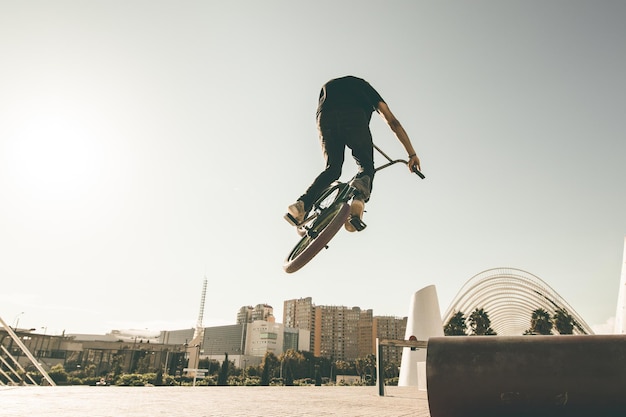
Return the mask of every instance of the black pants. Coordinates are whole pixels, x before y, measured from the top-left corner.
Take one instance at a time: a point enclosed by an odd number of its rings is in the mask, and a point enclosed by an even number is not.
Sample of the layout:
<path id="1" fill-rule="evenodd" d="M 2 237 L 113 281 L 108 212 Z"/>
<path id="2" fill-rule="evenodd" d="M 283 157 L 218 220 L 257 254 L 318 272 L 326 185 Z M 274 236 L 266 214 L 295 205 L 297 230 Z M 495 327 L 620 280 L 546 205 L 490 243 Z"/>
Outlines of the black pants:
<path id="1" fill-rule="evenodd" d="M 318 116 L 317 123 L 322 149 L 326 162 L 326 169 L 319 174 L 312 184 L 299 199 L 304 202 L 305 208 L 309 210 L 321 192 L 341 176 L 346 146 L 350 149 L 359 169 L 357 178 L 369 176 L 369 189 L 370 193 L 374 175 L 373 146 L 371 133 L 369 127 L 370 116 L 363 111 L 358 110 L 323 112 Z M 370 197 L 366 195 L 366 200 Z"/>

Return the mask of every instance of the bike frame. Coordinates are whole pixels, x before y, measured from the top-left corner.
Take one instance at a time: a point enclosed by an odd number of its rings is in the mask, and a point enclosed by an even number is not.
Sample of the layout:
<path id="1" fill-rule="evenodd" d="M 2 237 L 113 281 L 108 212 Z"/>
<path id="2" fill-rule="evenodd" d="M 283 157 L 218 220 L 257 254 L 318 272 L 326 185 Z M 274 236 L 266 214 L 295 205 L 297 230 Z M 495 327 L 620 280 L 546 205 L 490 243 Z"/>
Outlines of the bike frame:
<path id="1" fill-rule="evenodd" d="M 356 176 L 346 183 L 339 181 L 334 182 L 330 187 L 340 184 L 345 184 L 346 186 L 341 190 L 339 195 L 335 201 L 342 201 L 347 202 L 351 200 L 354 196 L 356 189 L 348 184 L 357 177 Z M 376 145 L 373 143 L 373 148 L 381 154 L 388 162 L 383 164 L 378 167 L 375 167 L 374 172 L 376 172 L 398 163 L 408 164 L 408 160 L 398 159 L 395 160 L 391 158 Z M 297 227 L 303 226 L 318 217 L 320 213 L 314 207 L 309 213 L 310 215 L 305 218 Z M 425 177 L 415 166 L 411 168 L 420 178 L 424 179 Z"/>
<path id="2" fill-rule="evenodd" d="M 359 228 L 349 219 L 351 202 L 358 193 L 357 189 L 351 185 L 352 180 L 347 182 L 336 181 L 318 195 L 312 208 L 307 214 L 306 218 L 297 226 L 301 239 L 288 255 L 283 266 L 284 270 L 288 273 L 293 273 L 305 265 L 323 249 L 328 247 L 328 243 L 344 225 L 347 220 L 358 230 L 362 230 L 365 226 L 362 222 L 358 224 Z M 401 159 L 393 160 L 374 144 L 373 147 L 388 161 L 382 165 L 375 167 L 374 173 L 397 163 L 408 164 L 406 160 Z M 414 165 L 411 170 L 424 179 L 424 175 Z"/>

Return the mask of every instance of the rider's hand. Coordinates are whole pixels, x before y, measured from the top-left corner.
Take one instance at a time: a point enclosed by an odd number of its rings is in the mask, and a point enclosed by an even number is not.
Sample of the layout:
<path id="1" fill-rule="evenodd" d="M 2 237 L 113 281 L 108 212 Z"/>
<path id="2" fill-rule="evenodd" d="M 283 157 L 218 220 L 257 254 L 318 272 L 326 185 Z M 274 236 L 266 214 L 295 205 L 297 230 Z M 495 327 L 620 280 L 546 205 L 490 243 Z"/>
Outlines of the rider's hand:
<path id="1" fill-rule="evenodd" d="M 417 155 L 412 155 L 414 156 L 411 156 L 408 162 L 408 167 L 411 172 L 413 172 L 413 166 L 416 166 L 418 170 L 422 171 L 421 170 L 419 157 L 418 159 Z"/>

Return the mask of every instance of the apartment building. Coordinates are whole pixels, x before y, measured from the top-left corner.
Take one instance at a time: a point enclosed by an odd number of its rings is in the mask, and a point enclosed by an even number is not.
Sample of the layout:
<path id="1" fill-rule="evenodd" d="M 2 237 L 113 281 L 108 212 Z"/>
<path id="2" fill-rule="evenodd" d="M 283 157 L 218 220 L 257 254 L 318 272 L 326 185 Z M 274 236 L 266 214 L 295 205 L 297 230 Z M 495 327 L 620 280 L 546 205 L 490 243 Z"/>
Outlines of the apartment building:
<path id="1" fill-rule="evenodd" d="M 244 306 L 240 308 L 237 314 L 237 324 L 247 323 L 251 323 L 255 321 L 267 321 L 271 322 L 275 321 L 273 314 L 273 307 L 267 304 L 258 304 L 255 306 Z"/>
<path id="2" fill-rule="evenodd" d="M 311 334 L 311 348 L 313 355 L 348 361 L 374 353 L 375 349 L 375 341 L 373 329 L 373 310 L 363 310 L 358 307 L 334 306 L 318 306 L 314 305 L 311 297 L 302 298 L 284 301 L 283 320 L 286 327 L 309 330 Z"/>
<path id="3" fill-rule="evenodd" d="M 405 336 L 407 321 L 407 317 L 400 318 L 392 316 L 375 316 L 373 319 L 373 329 L 374 343 L 376 338 L 383 339 L 390 339 L 403 340 Z M 400 365 L 403 348 L 391 346 L 382 346 L 383 359 L 387 362 L 392 362 Z"/>
<path id="4" fill-rule="evenodd" d="M 389 316 L 374 316 L 371 309 L 363 310 L 359 307 L 333 306 L 316 306 L 310 297 L 284 301 L 283 320 L 286 327 L 310 330 L 311 334 L 311 351 L 317 356 L 349 361 L 365 357 L 376 352 L 376 338 L 385 339 L 404 339 L 407 319 Z M 384 347 L 383 352 L 384 360 L 392 362 L 400 363 L 402 348 Z"/>
<path id="5" fill-rule="evenodd" d="M 283 316 L 283 323 L 286 328 L 290 328 L 308 330 L 310 334 L 309 346 L 312 348 L 314 345 L 315 332 L 314 331 L 314 305 L 311 297 L 288 300 L 284 301 Z"/>
<path id="6" fill-rule="evenodd" d="M 372 310 L 363 311 L 358 307 L 349 308 L 344 306 L 315 306 L 314 329 L 315 335 L 313 349 L 315 355 L 332 358 L 336 360 L 344 360 L 349 361 L 372 354 Z"/>

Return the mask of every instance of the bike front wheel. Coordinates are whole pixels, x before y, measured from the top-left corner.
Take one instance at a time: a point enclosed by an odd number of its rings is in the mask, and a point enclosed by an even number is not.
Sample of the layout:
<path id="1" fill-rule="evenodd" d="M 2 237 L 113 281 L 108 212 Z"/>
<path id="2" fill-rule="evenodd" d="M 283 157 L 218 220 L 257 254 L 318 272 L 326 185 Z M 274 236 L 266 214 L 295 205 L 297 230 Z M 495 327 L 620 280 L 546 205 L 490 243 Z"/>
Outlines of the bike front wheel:
<path id="1" fill-rule="evenodd" d="M 283 266 L 284 270 L 288 273 L 293 273 L 305 266 L 310 260 L 320 252 L 341 228 L 349 216 L 350 207 L 348 203 L 338 198 L 341 191 L 340 187 L 336 187 L 331 189 L 329 193 L 325 193 L 323 197 L 315 204 L 319 207 L 324 205 L 323 201 L 334 201 L 326 207 L 315 220 L 307 232 L 301 239 L 287 257 Z"/>

